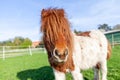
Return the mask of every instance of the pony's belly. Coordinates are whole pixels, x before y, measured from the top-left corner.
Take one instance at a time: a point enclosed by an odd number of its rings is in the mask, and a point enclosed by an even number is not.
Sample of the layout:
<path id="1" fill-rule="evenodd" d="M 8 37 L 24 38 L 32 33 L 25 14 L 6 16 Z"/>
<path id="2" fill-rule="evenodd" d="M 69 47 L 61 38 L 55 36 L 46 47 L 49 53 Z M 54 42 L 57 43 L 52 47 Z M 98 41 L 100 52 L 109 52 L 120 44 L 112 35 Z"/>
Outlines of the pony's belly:
<path id="1" fill-rule="evenodd" d="M 81 69 L 86 69 L 91 68 L 95 66 L 96 66 L 96 65 L 100 60 L 101 56 L 99 51 L 101 51 L 99 49 L 93 50 L 95 49 L 90 49 L 89 51 L 89 49 L 86 51 L 82 51 L 81 55 L 82 53 L 80 63 L 82 64 L 79 65 Z"/>
<path id="2" fill-rule="evenodd" d="M 75 65 L 80 67 L 80 69 L 84 69 L 82 70 L 87 69 L 88 69 L 93 67 L 96 66 L 96 65 L 99 61 L 101 57 L 100 53 L 101 55 L 100 51 L 101 49 L 98 43 L 95 39 L 85 38 L 87 40 L 83 40 L 79 42 L 76 42 L 76 45 L 74 53 L 75 52 L 73 55 L 74 55 L 74 59 Z"/>
<path id="3" fill-rule="evenodd" d="M 96 64 L 99 62 L 99 58 L 98 55 L 100 54 L 95 53 L 91 53 L 91 56 L 89 52 L 89 55 L 87 52 L 87 55 L 83 53 L 85 55 L 83 55 L 79 52 L 73 54 L 73 58 L 75 66 L 81 67 L 79 68 L 81 69 L 85 70 L 83 69 L 88 69 L 93 67 L 97 65 Z"/>
<path id="4" fill-rule="evenodd" d="M 99 62 L 98 57 L 94 56 L 96 57 L 88 57 L 90 56 L 86 57 L 88 56 L 83 57 L 82 55 L 82 57 L 79 55 L 75 55 L 74 53 L 74 59 L 73 57 L 74 61 L 75 66 L 76 66 L 83 70 L 91 68 L 95 66 L 97 66 L 95 65 Z"/>
<path id="5" fill-rule="evenodd" d="M 97 66 L 95 65 L 99 62 L 96 60 L 92 60 L 88 59 L 86 60 L 82 60 L 80 66 L 79 64 L 80 69 L 84 70 L 87 69 L 91 68 L 95 66 Z"/>

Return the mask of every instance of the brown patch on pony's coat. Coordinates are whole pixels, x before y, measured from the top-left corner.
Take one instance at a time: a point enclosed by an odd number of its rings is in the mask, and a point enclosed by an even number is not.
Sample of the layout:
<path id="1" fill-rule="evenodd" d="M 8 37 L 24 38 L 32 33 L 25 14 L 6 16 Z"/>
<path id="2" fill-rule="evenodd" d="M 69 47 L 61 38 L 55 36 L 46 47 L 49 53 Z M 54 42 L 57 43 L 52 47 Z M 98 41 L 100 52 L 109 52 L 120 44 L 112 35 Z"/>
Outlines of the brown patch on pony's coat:
<path id="1" fill-rule="evenodd" d="M 43 42 L 44 40 L 45 48 L 47 49 L 49 61 L 51 66 L 60 71 L 65 72 L 66 72 L 66 69 L 74 70 L 74 66 L 72 57 L 73 49 L 73 43 L 72 34 L 70 30 L 70 25 L 66 17 L 65 18 L 65 13 L 63 9 L 59 9 L 53 8 L 54 9 L 48 8 L 50 9 L 43 9 L 41 13 L 41 30 L 43 33 Z M 56 42 L 59 38 L 59 37 L 61 33 L 64 37 L 66 42 L 66 46 L 68 47 L 69 53 L 68 58 L 66 62 L 61 64 L 57 63 L 55 63 L 53 59 L 51 54 L 53 51 L 53 50 L 55 47 Z"/>
<path id="2" fill-rule="evenodd" d="M 90 37 L 89 33 L 90 35 L 90 31 L 86 31 L 86 32 L 79 33 L 76 35 L 81 36 Z"/>
<path id="3" fill-rule="evenodd" d="M 108 40 L 108 48 L 107 57 L 107 61 L 110 57 L 112 52 L 112 48 L 110 42 Z"/>
<path id="4" fill-rule="evenodd" d="M 100 63 L 97 63 L 96 68 L 99 69 L 100 69 L 101 66 Z"/>

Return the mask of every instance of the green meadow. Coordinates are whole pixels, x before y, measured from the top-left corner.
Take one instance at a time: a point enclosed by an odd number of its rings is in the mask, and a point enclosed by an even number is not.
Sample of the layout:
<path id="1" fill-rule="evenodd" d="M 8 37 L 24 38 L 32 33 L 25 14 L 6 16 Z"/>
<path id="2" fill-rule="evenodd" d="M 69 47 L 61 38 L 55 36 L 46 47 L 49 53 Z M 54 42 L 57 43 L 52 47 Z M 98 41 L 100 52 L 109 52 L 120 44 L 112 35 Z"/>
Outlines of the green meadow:
<path id="1" fill-rule="evenodd" d="M 40 52 L 36 52 L 36 54 L 31 55 L 33 56 L 27 55 L 20 56 L 7 58 L 4 60 L 3 61 L 1 57 L 0 59 L 0 80 L 54 80 L 54 75 L 52 69 L 49 64 L 48 62 L 47 55 L 47 54 Z M 110 60 L 108 60 L 108 80 L 120 80 L 120 46 L 115 46 L 117 47 L 114 47 L 112 51 L 112 55 Z M 93 80 L 93 73 L 92 69 L 88 69 L 90 70 L 82 71 L 82 72 L 85 80 Z M 67 73 L 66 75 L 67 79 L 65 80 L 72 80 L 72 77 L 70 73 Z"/>

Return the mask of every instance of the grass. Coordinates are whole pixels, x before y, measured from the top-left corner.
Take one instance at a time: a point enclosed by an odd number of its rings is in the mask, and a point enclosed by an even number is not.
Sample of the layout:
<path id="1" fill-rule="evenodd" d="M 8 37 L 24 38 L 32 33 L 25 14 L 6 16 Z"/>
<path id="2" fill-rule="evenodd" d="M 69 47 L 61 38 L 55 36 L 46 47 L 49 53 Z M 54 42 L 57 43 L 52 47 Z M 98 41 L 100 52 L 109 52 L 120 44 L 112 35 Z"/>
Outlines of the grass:
<path id="1" fill-rule="evenodd" d="M 47 57 L 47 55 L 43 53 L 39 53 L 41 54 L 33 54 L 32 56 L 28 55 L 14 57 L 8 58 L 5 60 L 0 59 L 0 80 L 54 80 L 54 75 L 52 69 L 49 65 Z M 120 46 L 116 46 L 113 50 L 112 56 L 110 60 L 108 60 L 108 80 L 120 80 L 120 59 L 119 61 L 120 53 Z M 93 80 L 93 73 L 92 69 L 90 69 L 86 71 L 82 71 L 83 75 L 85 80 Z M 72 80 L 71 74 L 67 73 L 69 74 L 66 74 L 67 78 L 66 80 Z"/>
<path id="2" fill-rule="evenodd" d="M 21 56 L 12 58 L 8 58 L 5 60 L 0 59 L 0 64 L 3 64 L 1 65 L 0 66 L 0 80 L 46 80 L 44 79 L 40 79 L 40 77 L 43 73 L 44 75 L 44 72 L 49 74 L 49 70 L 52 76 L 53 75 L 52 72 L 52 70 L 49 66 L 49 64 L 47 60 L 47 55 L 43 53 L 40 54 L 33 54 L 32 56 L 28 55 Z M 52 78 L 51 76 L 50 78 Z"/>
<path id="3" fill-rule="evenodd" d="M 108 71 L 109 75 L 108 73 L 108 79 L 111 80 L 120 80 L 120 45 L 118 46 L 117 46 L 113 49 L 111 58 L 108 62 Z"/>

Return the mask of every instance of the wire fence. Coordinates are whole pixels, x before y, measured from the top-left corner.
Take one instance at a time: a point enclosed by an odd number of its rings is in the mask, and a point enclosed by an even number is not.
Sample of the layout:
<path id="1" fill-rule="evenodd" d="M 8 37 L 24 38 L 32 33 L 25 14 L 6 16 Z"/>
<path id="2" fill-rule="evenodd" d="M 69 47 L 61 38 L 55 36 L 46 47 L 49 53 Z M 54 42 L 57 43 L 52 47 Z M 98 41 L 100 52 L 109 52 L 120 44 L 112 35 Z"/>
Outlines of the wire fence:
<path id="1" fill-rule="evenodd" d="M 4 60 L 9 57 L 21 56 L 27 54 L 32 56 L 32 54 L 41 53 L 46 53 L 46 52 L 45 48 L 31 48 L 31 46 L 24 48 L 26 47 L 18 46 L 0 46 L 0 58 L 2 58 Z"/>

